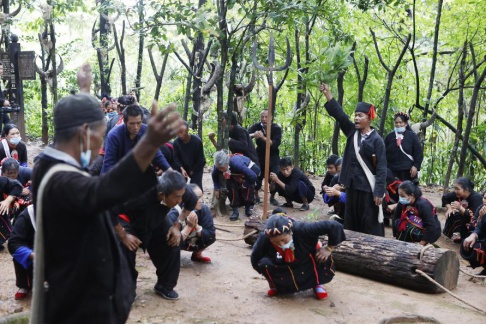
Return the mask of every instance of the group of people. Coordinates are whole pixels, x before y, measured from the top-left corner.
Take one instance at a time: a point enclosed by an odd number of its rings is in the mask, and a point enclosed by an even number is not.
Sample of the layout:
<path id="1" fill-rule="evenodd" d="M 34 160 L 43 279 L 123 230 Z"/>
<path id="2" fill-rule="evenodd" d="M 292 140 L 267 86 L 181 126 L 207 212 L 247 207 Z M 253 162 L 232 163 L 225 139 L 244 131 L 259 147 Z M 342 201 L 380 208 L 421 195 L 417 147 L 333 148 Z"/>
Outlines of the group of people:
<path id="1" fill-rule="evenodd" d="M 423 245 L 434 243 L 441 235 L 441 225 L 438 219 L 435 206 L 423 196 L 419 185 L 418 176 L 423 158 L 422 149 L 418 138 L 408 124 L 409 116 L 401 111 L 394 115 L 395 129 L 383 139 L 370 124 L 375 117 L 375 108 L 371 103 L 359 102 L 356 106 L 353 123 L 330 92 L 328 85 L 324 84 L 319 87 L 327 100 L 325 107 L 329 115 L 336 119 L 342 131 L 347 137 L 343 158 L 331 155 L 326 162 L 328 171 L 322 185 L 323 201 L 334 207 L 337 220 L 343 221 L 345 228 L 374 235 L 384 236 L 384 215 L 392 217 L 393 235 L 399 240 L 419 243 Z M 441 205 L 447 208 L 445 225 L 442 233 L 456 242 L 462 242 L 461 253 L 470 263 L 472 267 L 483 266 L 481 274 L 485 276 L 485 199 L 482 204 L 482 195 L 474 191 L 474 185 L 467 177 L 460 177 L 454 181 L 454 192 L 443 195 Z"/>
<path id="2" fill-rule="evenodd" d="M 210 264 L 211 258 L 202 253 L 217 240 L 210 208 L 203 203 L 203 169 L 206 163 L 201 139 L 188 133 L 188 125 L 177 114 L 175 104 L 157 112 L 157 103 L 153 103 L 151 118 L 136 101 L 125 96 L 117 101 L 107 99 L 102 104 L 90 94 L 91 68 L 84 64 L 78 73 L 79 93 L 61 99 L 54 108 L 54 142 L 37 157 L 29 187 L 32 203 L 17 216 L 8 244 L 13 257 L 19 290 L 15 298 L 23 298 L 33 289 L 31 322 L 68 323 L 125 323 L 135 298 L 138 273 L 135 266 L 136 254 L 139 247 L 147 251 L 156 269 L 157 280 L 153 291 L 164 298 L 173 300 L 179 297 L 175 289 L 179 278 L 181 250 L 191 251 L 191 261 Z M 239 207 L 244 206 L 245 215 L 251 216 L 254 203 L 258 201 L 264 175 L 266 141 L 270 141 L 269 173 L 271 204 L 278 205 L 275 194 L 284 197 L 285 203 L 273 211 L 253 247 L 250 260 L 252 267 L 266 278 L 269 285 L 268 297 L 311 289 L 318 300 L 328 298 L 324 285 L 332 280 L 336 270 L 332 255 L 334 247 L 345 240 L 344 228 L 384 237 L 383 197 L 387 190 L 396 193 L 397 204 L 392 210 L 394 235 L 401 240 L 418 242 L 423 245 L 435 242 L 441 234 L 434 206 L 423 197 L 417 181 L 423 154 L 417 150 L 415 137 L 407 132 L 407 115 L 397 113 L 392 150 L 370 125 L 375 112 L 372 104 L 358 103 L 353 123 L 330 93 L 327 85 L 320 87 L 328 101 L 324 107 L 338 122 L 347 139 L 343 157 L 330 157 L 326 162 L 328 172 L 322 185 L 323 199 L 333 207 L 337 217 L 329 220 L 310 223 L 293 220 L 283 208 L 292 208 L 295 201 L 301 204 L 300 211 L 308 211 L 316 190 L 305 174 L 296 167 L 290 158 L 278 156 L 282 133 L 280 126 L 267 119 L 267 110 L 260 112 L 261 121 L 246 129 L 239 125 L 235 115 L 225 115 L 224 124 L 229 123 L 229 153 L 223 149 L 215 153 L 212 173 L 214 197 L 218 198 L 225 189 L 233 209 L 230 221 L 239 219 Z M 485 268 L 485 194 L 481 203 L 469 179 L 458 178 L 455 183 L 455 194 L 442 197 L 451 225 L 446 231 L 462 238 L 462 256 Z M 23 185 L 10 177 L 20 178 L 21 159 L 15 164 L 7 159 L 2 168 L 7 177 L 0 177 L 0 188 L 7 196 L 0 204 L 0 215 L 7 211 L 14 200 L 23 194 Z M 3 148 L 12 155 L 11 138 L 18 138 L 14 131 L 5 135 L 9 146 Z M 328 235 L 327 245 L 323 245 L 318 237 Z M 410 160 L 397 162 L 399 153 Z M 208 137 L 216 145 L 214 132 Z M 266 133 L 270 122 L 271 134 Z"/>

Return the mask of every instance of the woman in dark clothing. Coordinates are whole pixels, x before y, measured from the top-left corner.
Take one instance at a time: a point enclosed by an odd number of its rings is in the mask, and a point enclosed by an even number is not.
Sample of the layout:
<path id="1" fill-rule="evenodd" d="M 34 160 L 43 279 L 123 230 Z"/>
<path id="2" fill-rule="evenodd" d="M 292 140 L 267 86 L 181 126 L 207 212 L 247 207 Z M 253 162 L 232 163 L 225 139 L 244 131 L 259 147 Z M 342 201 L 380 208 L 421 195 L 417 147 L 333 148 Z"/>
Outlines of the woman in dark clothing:
<path id="1" fill-rule="evenodd" d="M 408 124 L 409 116 L 405 113 L 399 112 L 394 115 L 395 128 L 393 132 L 389 133 L 385 138 L 384 141 L 386 148 L 387 166 L 392 171 L 394 176 L 401 180 L 412 180 L 418 177 L 418 171 L 420 170 L 423 159 L 423 150 L 416 134 L 411 129 Z"/>
<path id="2" fill-rule="evenodd" d="M 207 256 L 203 256 L 202 253 L 206 248 L 215 242 L 215 229 L 213 221 L 213 217 L 209 208 L 209 207 L 203 204 L 203 191 L 195 184 L 187 184 L 198 198 L 196 206 L 193 212 L 187 216 L 186 221 L 187 225 L 190 226 L 191 230 L 189 234 L 183 234 L 186 238 L 181 241 L 181 249 L 193 252 L 191 259 L 193 261 L 203 263 L 210 263 L 211 259 Z M 178 219 L 179 211 L 174 208 L 168 213 L 168 217 L 173 223 Z"/>
<path id="3" fill-rule="evenodd" d="M 2 134 L 2 138 L 0 148 L 0 161 L 7 157 L 11 157 L 15 159 L 19 162 L 20 166 L 27 167 L 27 148 L 25 142 L 21 141 L 20 132 L 18 128 L 15 124 L 7 124 L 4 128 Z"/>
<path id="4" fill-rule="evenodd" d="M 486 211 L 486 198 L 484 193 L 483 198 L 483 204 L 476 210 L 475 215 L 476 224 L 475 228 L 471 234 L 464 240 L 460 248 L 460 253 L 462 257 L 469 262 L 472 268 L 476 268 L 476 267 L 480 266 L 484 269 L 477 275 L 486 275 L 486 252 L 486 225 L 485 221 Z"/>
<path id="5" fill-rule="evenodd" d="M 9 211 L 10 207 L 13 203 L 17 197 L 20 197 L 22 190 L 22 185 L 18 181 L 10 179 L 4 176 L 0 176 L 0 242 L 0 251 L 4 250 L 3 244 L 9 239 L 12 229 L 11 220 L 13 215 Z"/>
<path id="6" fill-rule="evenodd" d="M 371 122 L 375 117 L 375 109 L 373 105 L 361 101 L 356 106 L 353 123 L 340 105 L 333 97 L 328 86 L 323 84 L 319 87 L 328 100 L 325 106 L 326 110 L 338 122 L 343 133 L 347 136 L 347 140 L 344 152 L 339 182 L 346 187 L 345 217 L 344 228 L 351 230 L 373 235 L 384 236 L 383 213 L 381 207 L 386 185 L 387 165 L 384 142 L 379 134 L 371 126 Z"/>
<path id="7" fill-rule="evenodd" d="M 441 235 L 441 226 L 436 214 L 436 210 L 432 203 L 423 197 L 421 189 L 418 186 L 418 180 L 411 181 L 405 181 L 399 185 L 399 202 L 395 208 L 393 222 L 393 235 L 399 240 L 409 242 L 418 242 L 423 246 L 436 241 Z"/>
<path id="8" fill-rule="evenodd" d="M 265 231 L 260 234 L 252 249 L 251 262 L 254 269 L 265 277 L 269 284 L 268 296 L 292 293 L 313 288 L 316 298 L 321 300 L 327 298 L 327 292 L 322 285 L 331 281 L 335 273 L 335 266 L 331 254 L 335 246 L 346 240 L 342 225 L 335 221 L 322 221 L 311 223 L 299 222 L 287 217 L 283 212 L 271 216 L 266 224 Z M 319 245 L 319 236 L 328 234 L 328 244 L 324 248 Z"/>
<path id="9" fill-rule="evenodd" d="M 16 218 L 11 235 L 8 242 L 8 248 L 10 253 L 13 257 L 13 261 L 16 278 L 16 285 L 19 289 L 15 296 L 15 300 L 25 299 L 32 288 L 33 278 L 34 241 L 35 231 L 35 222 L 33 216 L 33 207 L 32 205 L 26 209 Z"/>
<path id="10" fill-rule="evenodd" d="M 442 206 L 447 207 L 446 216 L 447 217 L 443 231 L 443 234 L 450 238 L 455 242 L 459 243 L 463 239 L 468 236 L 469 231 L 472 231 L 475 227 L 471 225 L 474 217 L 474 213 L 482 203 L 482 195 L 473 190 L 474 186 L 473 182 L 465 177 L 460 177 L 454 181 L 454 192 L 447 193 L 442 196 Z"/>

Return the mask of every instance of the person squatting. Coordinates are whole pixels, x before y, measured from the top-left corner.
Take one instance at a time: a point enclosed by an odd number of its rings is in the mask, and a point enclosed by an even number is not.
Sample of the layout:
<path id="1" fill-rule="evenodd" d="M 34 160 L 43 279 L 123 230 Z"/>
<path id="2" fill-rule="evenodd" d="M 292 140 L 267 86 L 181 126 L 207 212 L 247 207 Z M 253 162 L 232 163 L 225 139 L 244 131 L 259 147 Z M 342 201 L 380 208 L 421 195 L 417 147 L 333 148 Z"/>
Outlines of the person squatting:
<path id="1" fill-rule="evenodd" d="M 33 290 L 31 322 L 66 323 L 125 323 L 135 299 L 138 273 L 135 266 L 138 247 L 147 252 L 156 270 L 155 294 L 172 301 L 180 297 L 175 288 L 179 279 L 181 250 L 191 252 L 191 261 L 198 263 L 211 263 L 211 258 L 202 254 L 217 239 L 210 208 L 203 203 L 203 169 L 206 163 L 202 140 L 188 133 L 188 124 L 181 119 L 173 103 L 157 113 L 157 103 L 153 104 L 151 118 L 135 98 L 120 97 L 118 101 L 107 97 L 102 104 L 88 93 L 92 79 L 90 65 L 84 64 L 77 73 L 80 93 L 62 98 L 54 108 L 54 143 L 38 156 L 28 193 L 34 203 L 17 215 L 12 229 L 10 218 L 3 216 L 14 199 L 22 195 L 22 184 L 2 175 L 0 182 L 6 199 L 0 203 L 0 209 L 5 227 L 0 228 L 1 244 L 9 238 L 8 247 L 13 257 L 18 289 L 14 299 L 23 299 Z M 401 153 L 409 159 L 407 151 L 414 150 L 413 158 L 394 165 L 393 176 L 404 178 L 398 188 L 398 202 L 392 213 L 394 236 L 399 240 L 418 242 L 422 245 L 435 242 L 441 234 L 436 211 L 418 187 L 417 175 L 422 161 L 415 138 L 403 124 L 408 119 L 402 114 L 396 117 L 396 129 L 387 146 L 371 124 L 375 116 L 375 106 L 364 102 L 358 103 L 352 121 L 334 99 L 327 84 L 320 87 L 327 100 L 324 108 L 338 123 L 347 140 L 342 159 L 337 156 L 327 160 L 328 172 L 321 188 L 323 197 L 334 209 L 337 221 L 304 222 L 296 220 L 282 208 L 274 210 L 252 248 L 250 265 L 268 281 L 270 297 L 311 289 L 318 300 L 326 299 L 328 294 L 324 286 L 336 275 L 332 251 L 345 239 L 344 228 L 384 237 L 382 202 L 385 193 L 388 162 Z M 282 129 L 267 118 L 267 110 L 260 113 L 261 121 L 248 130 L 239 125 L 235 116 L 224 116 L 230 130 L 230 153 L 223 149 L 215 152 L 212 173 L 214 197 L 218 199 L 223 188 L 227 189 L 232 209 L 231 222 L 240 219 L 239 208 L 243 205 L 246 217 L 252 216 L 255 203 L 260 203 L 259 191 L 263 180 L 265 140 L 271 141 L 269 176 L 271 204 L 278 205 L 276 193 L 286 199 L 281 207 L 294 208 L 293 202 L 300 203 L 299 211 L 308 211 L 317 191 L 307 176 L 288 157 L 279 158 Z M 448 233 L 462 239 L 461 254 L 473 267 L 482 266 L 485 274 L 485 194 L 482 205 L 470 181 L 459 178 L 455 184 L 455 194 L 442 198 L 452 220 Z M 15 126 L 9 125 L 5 131 L 4 150 L 8 158 L 14 157 L 15 151 L 21 156 L 15 170 L 24 165 L 22 143 L 16 140 Z M 327 244 L 323 246 L 319 238 L 328 235 Z M 175 159 L 165 159 L 169 148 Z M 266 134 L 267 123 L 271 123 L 271 134 Z M 468 208 L 462 205 L 462 200 L 470 202 Z M 217 146 L 212 133 L 210 140 Z M 172 139 L 175 145 L 166 146 Z"/>

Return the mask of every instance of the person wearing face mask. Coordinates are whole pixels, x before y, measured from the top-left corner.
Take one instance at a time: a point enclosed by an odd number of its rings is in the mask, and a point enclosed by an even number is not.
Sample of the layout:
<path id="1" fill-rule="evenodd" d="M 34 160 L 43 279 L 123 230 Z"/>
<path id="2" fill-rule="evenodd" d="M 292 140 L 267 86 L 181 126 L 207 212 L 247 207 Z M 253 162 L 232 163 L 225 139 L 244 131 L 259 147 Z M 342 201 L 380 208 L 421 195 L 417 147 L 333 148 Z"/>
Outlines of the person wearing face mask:
<path id="1" fill-rule="evenodd" d="M 32 190 L 37 228 L 34 246 L 34 280 L 30 322 L 35 323 L 126 323 L 134 298 L 134 289 L 127 263 L 120 249 L 110 217 L 106 212 L 110 209 L 149 190 L 158 181 L 149 166 L 160 147 L 178 133 L 183 123 L 173 104 L 157 113 L 157 102 L 153 103 L 154 116 L 148 122 L 147 131 L 129 153 L 124 156 L 108 173 L 94 177 L 85 172 L 85 168 L 99 151 L 105 134 L 106 122 L 98 100 L 89 94 L 92 78 L 91 67 L 85 63 L 78 72 L 78 83 L 82 92 L 62 98 L 57 103 L 53 112 L 54 132 L 54 143 L 40 154 L 33 168 L 32 181 Z"/>
<path id="2" fill-rule="evenodd" d="M 321 221 L 309 223 L 296 221 L 287 216 L 284 210 L 280 208 L 273 210 L 273 214 L 267 221 L 264 231 L 260 233 L 252 249 L 251 258 L 252 267 L 266 278 L 270 287 L 267 293 L 268 297 L 313 289 L 316 298 L 320 300 L 326 299 L 328 295 L 323 285 L 331 281 L 335 274 L 335 266 L 332 255 L 335 246 L 346 240 L 342 225 L 335 221 Z M 328 235 L 328 241 L 326 246 L 322 247 L 319 236 Z"/>
<path id="3" fill-rule="evenodd" d="M 14 158 L 19 162 L 20 166 L 27 167 L 27 149 L 26 144 L 22 141 L 18 127 L 14 124 L 7 124 L 4 128 L 2 134 L 3 140 L 2 138 L 0 149 L 0 160 L 3 160 L 5 158 Z"/>
<path id="4" fill-rule="evenodd" d="M 197 217 L 193 211 L 197 207 L 198 197 L 186 183 L 185 178 L 177 171 L 167 171 L 160 176 L 156 186 L 145 193 L 112 210 L 112 219 L 115 225 L 115 230 L 122 243 L 121 247 L 127 259 L 132 275 L 133 284 L 136 286 L 138 273 L 136 269 L 136 252 L 139 245 L 147 251 L 156 269 L 157 281 L 154 287 L 154 291 L 165 299 L 174 300 L 178 299 L 179 295 L 174 289 L 178 281 L 180 270 L 180 242 L 184 241 L 194 225 L 185 222 L 188 216 Z M 182 203 L 184 209 L 178 208 L 172 217 L 168 214 L 173 208 Z"/>
<path id="5" fill-rule="evenodd" d="M 386 148 L 387 167 L 393 172 L 393 176 L 403 181 L 418 178 L 418 172 L 420 171 L 423 158 L 423 150 L 418 137 L 412 130 L 410 126 L 408 125 L 409 117 L 406 113 L 400 112 L 394 113 L 394 122 L 395 126 L 394 131 L 390 132 L 385 138 L 384 141 Z"/>
<path id="6" fill-rule="evenodd" d="M 347 138 L 339 180 L 339 183 L 345 186 L 346 190 L 345 215 L 344 226 L 347 229 L 377 236 L 384 236 L 384 218 L 382 208 L 382 202 L 386 187 L 387 165 L 384 141 L 370 124 L 375 117 L 375 109 L 373 105 L 363 102 L 358 103 L 355 110 L 353 122 L 334 98 L 327 84 L 321 84 L 320 89 L 328 100 L 324 107 L 327 111 L 339 124 L 340 128 Z"/>
<path id="7" fill-rule="evenodd" d="M 405 181 L 400 184 L 398 188 L 399 197 L 399 201 L 394 211 L 393 222 L 393 235 L 399 240 L 409 242 L 419 242 L 422 246 L 436 242 L 441 235 L 441 225 L 438 219 L 434 205 L 428 200 L 422 196 L 422 192 L 418 185 L 418 179 L 411 181 Z"/>
<path id="8" fill-rule="evenodd" d="M 203 203 L 203 191 L 195 184 L 188 184 L 188 187 L 191 188 L 194 193 L 198 198 L 198 201 L 194 210 L 185 220 L 190 229 L 189 233 L 182 235 L 186 238 L 181 241 L 181 249 L 183 250 L 192 252 L 191 259 L 192 261 L 202 263 L 211 263 L 211 258 L 202 255 L 203 251 L 215 242 L 216 239 L 215 234 L 215 228 L 211 212 L 208 206 Z M 168 218 L 175 222 L 180 214 L 178 209 L 173 208 L 168 214 Z"/>

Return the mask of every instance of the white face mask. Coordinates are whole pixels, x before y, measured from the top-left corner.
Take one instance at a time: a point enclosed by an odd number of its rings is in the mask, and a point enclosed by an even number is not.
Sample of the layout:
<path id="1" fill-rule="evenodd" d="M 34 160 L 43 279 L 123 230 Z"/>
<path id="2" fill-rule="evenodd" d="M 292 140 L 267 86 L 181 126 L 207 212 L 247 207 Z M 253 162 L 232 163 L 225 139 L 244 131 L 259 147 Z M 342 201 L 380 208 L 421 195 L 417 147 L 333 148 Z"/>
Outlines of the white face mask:
<path id="1" fill-rule="evenodd" d="M 91 161 L 90 136 L 90 129 L 88 126 L 87 137 L 87 151 L 83 152 L 83 142 L 81 138 L 80 139 L 80 160 L 82 168 L 87 168 Z"/>
<path id="2" fill-rule="evenodd" d="M 20 143 L 21 139 L 20 135 L 19 137 L 14 137 L 9 139 L 9 142 L 13 145 L 18 145 L 16 144 Z"/>
<path id="3" fill-rule="evenodd" d="M 293 241 L 292 237 L 289 242 L 286 244 L 279 247 L 284 250 L 290 248 L 291 244 L 292 246 Z"/>

